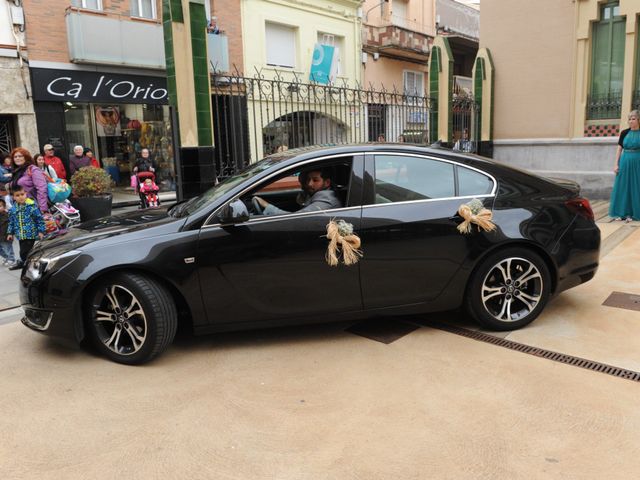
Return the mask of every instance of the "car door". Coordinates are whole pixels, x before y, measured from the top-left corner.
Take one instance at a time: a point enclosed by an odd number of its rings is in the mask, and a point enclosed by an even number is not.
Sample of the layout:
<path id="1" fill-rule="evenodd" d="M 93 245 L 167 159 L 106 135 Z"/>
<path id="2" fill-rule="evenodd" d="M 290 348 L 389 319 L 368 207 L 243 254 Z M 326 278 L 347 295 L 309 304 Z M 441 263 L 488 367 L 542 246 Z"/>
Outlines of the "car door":
<path id="1" fill-rule="evenodd" d="M 471 196 L 462 197 L 457 195 L 457 182 L 458 166 L 452 162 L 420 155 L 396 153 L 377 153 L 366 157 L 365 193 L 360 234 L 365 254 L 360 266 L 362 279 L 363 301 L 365 308 L 374 308 L 422 303 L 432 301 L 438 297 L 461 266 L 473 241 L 470 237 L 458 232 L 457 227 L 461 219 L 456 216 L 459 206 L 469 201 Z M 493 185 L 492 180 L 485 176 L 484 188 L 477 189 L 480 198 L 491 192 Z"/>
<path id="2" fill-rule="evenodd" d="M 338 160 L 348 162 L 352 169 L 346 194 L 344 207 L 320 211 L 254 217 L 243 223 L 227 226 L 206 224 L 201 230 L 197 258 L 202 292 L 210 323 L 258 322 L 273 319 L 283 320 L 289 317 L 300 317 L 314 315 L 326 315 L 329 320 L 333 314 L 362 310 L 359 265 L 330 267 L 325 259 L 328 242 L 326 235 L 328 222 L 333 219 L 342 219 L 359 229 L 361 213 L 361 181 L 364 161 L 362 155 Z M 310 165 L 323 165 L 322 161 Z M 247 198 L 252 194 L 249 188 Z"/>

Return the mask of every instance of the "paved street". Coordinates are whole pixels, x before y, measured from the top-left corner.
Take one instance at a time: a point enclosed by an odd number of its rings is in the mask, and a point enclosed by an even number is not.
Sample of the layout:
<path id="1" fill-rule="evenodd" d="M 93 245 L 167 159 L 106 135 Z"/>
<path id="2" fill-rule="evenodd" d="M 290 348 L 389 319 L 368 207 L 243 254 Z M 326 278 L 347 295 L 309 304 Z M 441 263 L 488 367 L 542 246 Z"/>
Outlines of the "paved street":
<path id="1" fill-rule="evenodd" d="M 345 324 L 237 333 L 198 338 L 182 335 L 161 358 L 144 367 L 125 367 L 81 351 L 69 351 L 22 327 L 17 309 L 0 311 L 0 396 L 3 412 L 0 421 L 0 479 L 162 478 L 231 479 L 266 478 L 270 479 L 581 478 L 636 478 L 640 472 L 637 461 L 640 450 L 640 383 L 542 358 L 424 326 L 426 320 L 440 319 L 466 329 L 476 328 L 454 313 L 407 319 L 403 336 L 387 344 L 348 332 Z M 523 330 L 497 335 L 508 340 L 640 372 L 640 311 L 636 302 L 633 310 L 602 305 L 613 291 L 640 295 L 640 222 L 626 224 L 606 218 L 606 202 L 593 202 L 604 240 L 600 270 L 593 281 L 559 295 L 533 324 Z M 3 270 L 0 275 L 4 302 L 10 301 L 17 274 Z"/>

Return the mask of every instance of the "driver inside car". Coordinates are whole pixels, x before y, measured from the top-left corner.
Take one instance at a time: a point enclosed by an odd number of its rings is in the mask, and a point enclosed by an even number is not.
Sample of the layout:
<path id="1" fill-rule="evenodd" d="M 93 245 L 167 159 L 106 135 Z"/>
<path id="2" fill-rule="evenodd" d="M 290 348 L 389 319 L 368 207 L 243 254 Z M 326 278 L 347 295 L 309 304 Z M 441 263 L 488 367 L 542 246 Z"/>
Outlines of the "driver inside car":
<path id="1" fill-rule="evenodd" d="M 335 192 L 331 188 L 331 175 L 329 170 L 325 169 L 314 169 L 305 172 L 301 172 L 299 176 L 302 192 L 298 195 L 297 202 L 302 207 L 296 213 L 303 212 L 318 211 L 335 208 L 339 208 L 343 206 L 341 201 Z M 257 211 L 264 215 L 278 215 L 292 213 L 281 209 L 257 196 L 253 196 L 252 202 Z"/>

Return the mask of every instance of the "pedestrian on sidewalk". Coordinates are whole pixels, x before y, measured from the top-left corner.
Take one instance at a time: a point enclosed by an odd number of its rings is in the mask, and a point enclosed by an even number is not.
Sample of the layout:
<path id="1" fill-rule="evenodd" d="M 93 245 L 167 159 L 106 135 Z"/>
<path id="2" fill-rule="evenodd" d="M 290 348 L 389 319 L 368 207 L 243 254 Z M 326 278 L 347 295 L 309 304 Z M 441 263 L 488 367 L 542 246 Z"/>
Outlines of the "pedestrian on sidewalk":
<path id="1" fill-rule="evenodd" d="M 45 226 L 43 217 L 35 203 L 31 198 L 28 198 L 25 190 L 22 186 L 18 185 L 12 188 L 12 193 L 14 204 L 13 208 L 9 211 L 9 223 L 6 237 L 7 241 L 13 241 L 14 236 L 18 239 L 20 252 L 20 261 L 8 269 L 15 270 L 22 268 L 36 240 L 44 238 Z"/>
<path id="2" fill-rule="evenodd" d="M 51 167 L 55 170 L 57 177 L 61 179 L 66 180 L 67 176 L 66 170 L 63 163 L 61 159 L 55 155 L 54 147 L 50 144 L 45 144 L 43 148 L 45 157 L 45 164 Z"/>
<path id="3" fill-rule="evenodd" d="M 624 219 L 627 223 L 633 220 L 640 220 L 640 112 L 632 109 L 628 118 L 629 128 L 621 132 L 618 144 L 614 169 L 616 175 L 610 202 L 609 216 L 616 220 Z"/>
<path id="4" fill-rule="evenodd" d="M 2 165 L 0 165 L 0 184 L 4 185 L 5 184 L 10 182 L 12 178 L 12 169 L 13 171 L 12 163 L 10 155 L 6 155 L 3 160 Z"/>
<path id="5" fill-rule="evenodd" d="M 21 147 L 17 147 L 12 150 L 11 155 L 13 167 L 13 175 L 11 183 L 9 187 L 12 193 L 17 186 L 23 187 L 28 197 L 35 200 L 42 213 L 48 213 L 48 193 L 47 180 L 42 170 L 36 167 L 29 151 Z"/>
<path id="6" fill-rule="evenodd" d="M 0 256 L 2 257 L 4 266 L 13 265 L 15 261 L 12 242 L 7 240 L 9 220 L 9 214 L 7 211 L 7 206 L 4 199 L 0 199 Z"/>
<path id="7" fill-rule="evenodd" d="M 69 170 L 70 172 L 69 177 L 72 182 L 72 178 L 76 171 L 84 167 L 91 166 L 91 159 L 84 154 L 84 149 L 82 145 L 76 145 L 74 148 L 74 153 L 69 158 Z"/>
<path id="8" fill-rule="evenodd" d="M 97 168 L 101 168 L 101 165 L 99 160 L 94 156 L 94 151 L 90 148 L 86 147 L 84 150 L 84 155 L 88 157 L 89 158 L 91 162 L 91 166 Z"/>
<path id="9" fill-rule="evenodd" d="M 53 182 L 59 179 L 55 170 L 51 165 L 46 165 L 45 158 L 42 154 L 38 153 L 34 155 L 34 163 L 39 169 L 43 171 L 48 182 Z"/>

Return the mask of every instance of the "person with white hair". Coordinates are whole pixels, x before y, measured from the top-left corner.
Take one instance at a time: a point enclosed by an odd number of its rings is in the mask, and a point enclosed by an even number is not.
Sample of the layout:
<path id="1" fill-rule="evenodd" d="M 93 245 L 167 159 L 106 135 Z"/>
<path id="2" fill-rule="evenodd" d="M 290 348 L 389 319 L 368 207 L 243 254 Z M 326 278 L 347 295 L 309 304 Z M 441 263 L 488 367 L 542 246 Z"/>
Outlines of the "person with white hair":
<path id="1" fill-rule="evenodd" d="M 212 34 L 218 35 L 219 34 L 223 32 L 219 29 L 218 23 L 217 25 L 218 20 L 216 16 L 213 16 L 207 26 L 207 33 Z"/>
<path id="2" fill-rule="evenodd" d="M 76 145 L 73 150 L 73 154 L 69 156 L 69 162 L 70 178 L 74 175 L 76 171 L 83 167 L 91 166 L 91 159 L 84 154 L 84 149 L 82 145 Z"/>

